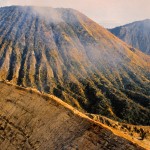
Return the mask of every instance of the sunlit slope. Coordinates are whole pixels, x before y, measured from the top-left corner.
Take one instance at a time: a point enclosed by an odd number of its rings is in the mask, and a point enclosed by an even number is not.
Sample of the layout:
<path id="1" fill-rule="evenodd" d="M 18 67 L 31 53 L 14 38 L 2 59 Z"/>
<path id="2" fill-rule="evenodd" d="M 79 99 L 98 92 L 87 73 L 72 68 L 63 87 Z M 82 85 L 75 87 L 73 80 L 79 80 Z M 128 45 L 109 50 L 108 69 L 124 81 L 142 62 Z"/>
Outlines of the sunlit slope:
<path id="1" fill-rule="evenodd" d="M 150 19 L 146 19 L 148 20 L 139 21 L 135 22 L 122 26 L 111 29 L 110 30 L 112 33 L 127 43 L 131 45 L 136 48 L 140 49 L 143 52 L 149 55 L 150 55 L 150 43 L 149 45 L 150 41 Z"/>
<path id="2" fill-rule="evenodd" d="M 65 103 L 53 96 L 48 97 L 37 92 L 31 89 L 25 89 L 7 84 L 0 82 L 0 145 L 0 149 L 5 150 L 27 149 L 30 150 L 36 149 L 41 150 L 51 149 L 52 150 L 56 149 L 59 150 L 65 149 L 66 150 L 76 149 L 83 150 L 101 150 L 105 149 L 118 150 L 125 150 L 129 149 L 136 150 L 141 150 L 143 149 L 129 141 L 115 135 L 110 131 L 99 124 L 89 119 L 84 115 Z"/>
<path id="3" fill-rule="evenodd" d="M 86 114 L 87 115 L 91 118 L 102 123 L 102 124 L 107 125 L 107 127 L 115 133 L 116 133 L 125 138 L 132 141 L 132 142 L 136 143 L 141 146 L 148 150 L 150 149 L 150 126 L 131 125 L 131 124 L 122 123 L 109 119 L 106 117 L 100 115 Z"/>
<path id="4" fill-rule="evenodd" d="M 30 7 L 13 7 L 0 8 L 0 80 L 8 80 L 16 84 L 24 86 L 37 88 L 38 90 L 53 94 L 57 96 L 66 102 L 79 109 L 88 113 L 101 114 L 116 120 L 137 124 L 150 125 L 150 57 L 145 55 L 139 51 L 127 45 L 100 26 L 82 14 L 72 9 L 61 9 Z"/>

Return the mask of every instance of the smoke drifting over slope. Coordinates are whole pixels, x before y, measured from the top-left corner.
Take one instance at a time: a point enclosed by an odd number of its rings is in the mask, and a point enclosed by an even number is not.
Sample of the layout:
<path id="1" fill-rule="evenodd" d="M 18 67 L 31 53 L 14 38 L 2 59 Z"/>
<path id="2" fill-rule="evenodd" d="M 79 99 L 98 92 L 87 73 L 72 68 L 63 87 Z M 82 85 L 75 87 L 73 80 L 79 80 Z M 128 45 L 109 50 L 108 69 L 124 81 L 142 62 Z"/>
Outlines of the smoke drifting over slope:
<path id="1" fill-rule="evenodd" d="M 141 20 L 145 19 L 150 18 L 150 1 L 148 0 L 138 0 L 132 0 L 128 1 L 120 0 L 87 0 L 56 0 L 36 0 L 38 1 L 30 0 L 25 0 L 27 1 L 20 0 L 14 1 L 16 0 L 1 0 L 0 2 L 2 6 L 11 5 L 30 5 L 52 7 L 56 7 L 73 8 L 80 11 L 88 16 L 97 22 L 103 25 L 107 28 L 111 28 L 117 26 L 118 26 L 132 22 L 137 20 Z"/>

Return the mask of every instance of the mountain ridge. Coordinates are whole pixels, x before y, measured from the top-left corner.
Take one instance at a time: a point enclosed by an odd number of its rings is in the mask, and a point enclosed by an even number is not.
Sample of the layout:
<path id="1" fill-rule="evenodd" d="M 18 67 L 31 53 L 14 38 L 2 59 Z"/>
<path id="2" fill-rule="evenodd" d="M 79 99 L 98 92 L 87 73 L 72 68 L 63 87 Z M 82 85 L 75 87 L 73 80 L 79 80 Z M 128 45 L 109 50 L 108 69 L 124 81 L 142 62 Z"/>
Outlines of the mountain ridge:
<path id="1" fill-rule="evenodd" d="M 149 40 L 150 42 L 150 19 L 144 19 L 146 20 L 138 21 L 121 26 L 111 29 L 108 30 L 113 33 L 116 36 L 130 45 L 136 48 L 149 55 L 150 53 Z"/>

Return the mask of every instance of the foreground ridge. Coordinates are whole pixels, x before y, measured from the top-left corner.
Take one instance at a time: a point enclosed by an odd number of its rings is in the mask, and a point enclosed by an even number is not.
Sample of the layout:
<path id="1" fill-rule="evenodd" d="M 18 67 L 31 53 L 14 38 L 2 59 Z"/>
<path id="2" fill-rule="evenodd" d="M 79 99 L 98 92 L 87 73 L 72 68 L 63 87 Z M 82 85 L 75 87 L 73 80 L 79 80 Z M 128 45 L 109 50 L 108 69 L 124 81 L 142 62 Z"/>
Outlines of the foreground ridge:
<path id="1" fill-rule="evenodd" d="M 100 124 L 90 119 L 86 116 L 67 104 L 63 102 L 54 96 L 43 95 L 39 92 L 35 90 L 30 88 L 26 89 L 6 83 L 0 81 L 0 142 L 0 146 L 3 150 L 22 149 L 37 149 L 41 150 L 48 149 L 58 149 L 56 150 L 64 149 L 68 150 L 73 149 L 77 149 L 81 150 L 85 149 L 92 150 L 108 149 L 113 150 L 124 150 L 128 149 L 137 150 L 141 150 L 143 149 L 131 142 L 115 135 L 110 131 L 104 127 Z"/>

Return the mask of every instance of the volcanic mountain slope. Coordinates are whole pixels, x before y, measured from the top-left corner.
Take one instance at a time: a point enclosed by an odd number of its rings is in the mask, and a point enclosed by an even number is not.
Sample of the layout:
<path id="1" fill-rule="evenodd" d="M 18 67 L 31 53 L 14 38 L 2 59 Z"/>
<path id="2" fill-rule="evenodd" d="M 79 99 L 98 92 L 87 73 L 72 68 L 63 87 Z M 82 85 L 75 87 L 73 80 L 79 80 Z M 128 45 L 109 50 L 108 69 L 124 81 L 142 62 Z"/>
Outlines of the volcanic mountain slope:
<path id="1" fill-rule="evenodd" d="M 49 96 L 43 95 L 31 89 L 24 89 L 20 87 L 0 82 L 0 145 L 0 149 L 5 150 L 28 149 L 28 150 L 32 149 L 44 150 L 49 149 L 54 150 L 52 149 L 63 150 L 61 149 L 69 150 L 73 149 L 86 150 L 101 150 L 99 149 L 124 150 L 130 149 L 135 150 L 143 150 L 135 144 L 134 144 L 129 141 L 115 135 L 110 131 L 99 124 L 91 120 L 87 117 L 70 106 L 53 96 Z"/>
<path id="2" fill-rule="evenodd" d="M 100 114 L 116 120 L 137 124 L 150 125 L 150 57 L 127 45 L 109 32 L 79 12 L 71 9 L 57 9 L 49 8 L 27 7 L 12 6 L 10 7 L 0 8 L 0 80 L 8 80 L 15 84 L 22 85 L 22 86 L 36 88 L 41 91 L 48 93 L 53 94 L 68 103 L 82 111 L 95 114 Z"/>
<path id="3" fill-rule="evenodd" d="M 150 149 L 150 126 L 142 126 L 127 124 L 118 122 L 110 119 L 106 117 L 100 115 L 86 114 L 88 116 L 94 120 L 100 122 L 105 125 L 108 125 L 106 126 L 110 128 L 108 129 L 113 129 L 113 132 L 119 133 L 119 135 L 121 135 L 127 139 L 129 139 L 135 143 L 136 143 L 141 146 L 148 150 Z"/>
<path id="4" fill-rule="evenodd" d="M 111 32 L 118 37 L 130 45 L 141 50 L 143 52 L 150 55 L 150 19 L 146 19 L 148 20 L 139 21 L 135 22 L 122 26 L 111 29 L 110 28 L 110 32 Z"/>

